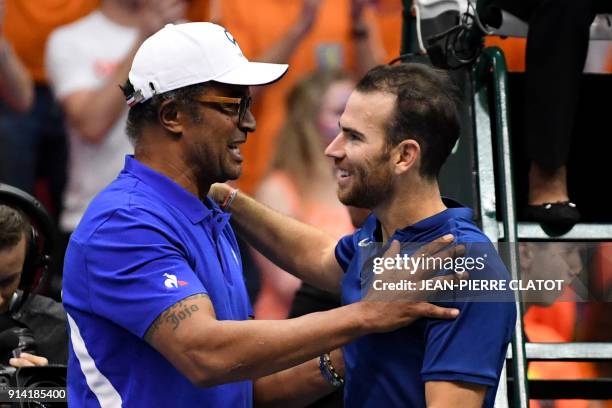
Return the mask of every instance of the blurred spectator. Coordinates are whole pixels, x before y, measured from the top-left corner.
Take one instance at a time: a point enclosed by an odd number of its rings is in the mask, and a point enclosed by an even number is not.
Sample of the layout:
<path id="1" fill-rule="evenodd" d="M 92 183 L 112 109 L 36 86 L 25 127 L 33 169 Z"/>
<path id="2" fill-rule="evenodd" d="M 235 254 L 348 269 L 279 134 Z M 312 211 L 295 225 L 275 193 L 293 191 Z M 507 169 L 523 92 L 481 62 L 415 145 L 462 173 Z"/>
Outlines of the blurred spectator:
<path id="1" fill-rule="evenodd" d="M 323 70 L 315 73 L 299 82 L 289 95 L 287 106 L 287 119 L 280 133 L 270 173 L 264 178 L 255 196 L 261 202 L 294 218 L 322 229 L 339 239 L 353 230 L 349 214 L 346 207 L 339 202 L 336 193 L 336 185 L 331 162 L 324 155 L 324 149 L 338 133 L 338 121 L 348 98 L 353 89 L 354 83 L 348 76 L 340 71 Z M 255 306 L 255 316 L 260 319 L 286 319 L 295 292 L 300 284 L 299 280 L 276 266 L 258 253 L 255 258 L 262 274 L 262 288 L 259 299 Z"/>
<path id="2" fill-rule="evenodd" d="M 117 176 L 123 165 L 125 155 L 134 151 L 125 132 L 127 105 L 118 84 L 125 83 L 134 54 L 144 40 L 167 23 L 185 19 L 186 3 L 182 0 L 103 0 L 98 8 L 88 15 L 53 32 L 48 41 L 46 55 L 46 65 L 51 86 L 65 113 L 70 139 L 70 150 L 68 182 L 60 218 L 61 239 L 58 256 L 62 258 L 70 233 L 75 229 L 91 199 Z"/>
<path id="3" fill-rule="evenodd" d="M 519 247 L 521 271 L 523 279 L 558 280 L 563 282 L 562 290 L 529 291 L 523 293 L 526 306 L 550 306 L 560 299 L 572 302 L 576 299 L 576 295 L 571 289 L 570 285 L 581 283 L 576 278 L 582 273 L 585 268 L 584 258 L 586 254 L 584 245 L 577 243 L 553 242 L 520 242 Z"/>
<path id="4" fill-rule="evenodd" d="M 249 57 L 269 62 L 289 63 L 291 67 L 284 79 L 262 91 L 255 89 L 254 113 L 258 120 L 258 129 L 251 137 L 251 141 L 244 146 L 245 168 L 237 186 L 249 193 L 254 193 L 270 162 L 276 136 L 285 116 L 284 102 L 289 91 L 302 76 L 316 69 L 342 68 L 359 77 L 374 65 L 383 61 L 386 55 L 381 40 L 380 30 L 376 20 L 376 10 L 384 10 L 368 0 L 261 0 L 249 3 L 239 0 L 223 0 L 220 5 L 221 21 L 240 43 L 242 51 Z M 393 3 L 401 9 L 399 0 L 380 2 L 385 4 L 385 22 L 394 22 L 398 26 L 388 25 L 383 28 L 397 36 L 401 31 L 401 19 L 389 19 L 388 4 Z M 394 52 L 399 53 L 399 41 Z"/>
<path id="5" fill-rule="evenodd" d="M 580 244 L 555 242 L 520 242 L 519 247 L 520 255 L 521 277 L 522 281 L 533 280 L 563 280 L 563 290 L 543 290 L 524 293 L 526 312 L 524 316 L 524 327 L 527 338 L 531 342 L 554 343 L 575 341 L 577 317 L 576 295 L 569 285 L 581 283 L 576 277 L 586 268 L 585 252 Z M 596 367 L 593 363 L 570 362 L 530 362 L 527 375 L 532 379 L 580 379 L 597 377 Z M 590 406 L 588 401 L 580 400 L 533 401 L 529 402 L 531 408 L 547 407 L 556 408 L 586 408 Z"/>
<path id="6" fill-rule="evenodd" d="M 34 1 L 12 0 L 3 0 L 4 10 L 4 18 L 1 26 L 3 38 L 11 44 L 15 52 L 26 68 L 35 84 L 33 102 L 32 106 L 23 105 L 22 113 L 4 110 L 0 114 L 0 181 L 17 187 L 30 193 L 34 193 L 37 178 L 46 178 L 49 196 L 49 208 L 56 216 L 61 206 L 61 198 L 66 176 L 67 144 L 60 110 L 48 89 L 43 64 L 44 49 L 47 36 L 57 26 L 68 23 L 90 12 L 100 0 L 38 0 Z"/>
<path id="7" fill-rule="evenodd" d="M 14 52 L 11 45 L 4 37 L 2 30 L 4 20 L 5 8 L 5 0 L 0 0 L 0 103 L 7 105 L 12 110 L 22 113 L 28 111 L 32 105 L 33 97 L 33 82 L 28 72 L 17 56 Z"/>
<path id="8" fill-rule="evenodd" d="M 561 234 L 572 228 L 580 218 L 580 213 L 569 197 L 567 183 L 567 163 L 577 109 L 578 96 L 581 86 L 581 78 L 587 55 L 591 25 L 597 13 L 612 12 L 612 4 L 607 0 L 586 0 L 582 1 L 566 0 L 492 0 L 493 10 L 503 9 L 528 22 L 529 26 L 526 51 L 525 130 L 527 153 L 530 160 L 528 204 L 523 214 L 527 220 L 539 222 L 551 236 Z M 491 21 L 486 21 L 493 26 L 499 25 L 500 13 L 490 13 Z"/>

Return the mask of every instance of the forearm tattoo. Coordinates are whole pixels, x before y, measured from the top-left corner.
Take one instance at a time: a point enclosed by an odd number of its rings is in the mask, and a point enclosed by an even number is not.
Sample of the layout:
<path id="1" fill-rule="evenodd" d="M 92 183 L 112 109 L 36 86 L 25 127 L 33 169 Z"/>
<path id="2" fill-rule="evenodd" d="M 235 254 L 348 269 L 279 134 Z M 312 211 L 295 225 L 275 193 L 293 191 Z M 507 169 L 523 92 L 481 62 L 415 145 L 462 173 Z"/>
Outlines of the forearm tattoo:
<path id="1" fill-rule="evenodd" d="M 199 306 L 192 303 L 193 300 L 208 297 L 204 294 L 195 294 L 184 299 L 176 303 L 164 311 L 160 315 L 150 326 L 145 336 L 145 340 L 150 343 L 153 336 L 162 324 L 167 324 L 171 325 L 173 331 L 177 330 L 183 320 L 189 319 L 194 313 L 200 310 Z"/>

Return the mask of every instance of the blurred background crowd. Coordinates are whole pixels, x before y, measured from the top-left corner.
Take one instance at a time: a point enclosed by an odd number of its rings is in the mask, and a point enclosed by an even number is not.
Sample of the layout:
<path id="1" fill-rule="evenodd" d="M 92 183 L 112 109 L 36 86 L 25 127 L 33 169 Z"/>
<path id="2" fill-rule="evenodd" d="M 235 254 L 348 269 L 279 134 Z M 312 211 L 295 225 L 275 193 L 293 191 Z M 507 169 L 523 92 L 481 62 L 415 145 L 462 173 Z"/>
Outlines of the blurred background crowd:
<path id="1" fill-rule="evenodd" d="M 91 199 L 116 176 L 123 166 L 124 156 L 133 152 L 124 128 L 128 108 L 118 85 L 125 82 L 132 59 L 141 42 L 168 23 L 186 21 L 212 21 L 227 27 L 248 59 L 291 65 L 286 77 L 271 86 L 251 89 L 257 128 L 242 148 L 245 159 L 242 176 L 236 183 L 237 187 L 273 208 L 321 228 L 338 238 L 355 230 L 367 215 L 364 210 L 344 207 L 336 198 L 334 174 L 323 149 L 338 133 L 338 121 L 355 81 L 376 64 L 387 63 L 399 55 L 402 31 L 403 1 L 397 0 L 0 0 L 0 181 L 28 192 L 40 199 L 54 216 L 60 235 L 47 294 L 59 301 L 63 253 L 70 237 Z M 246 280 L 258 319 L 279 319 L 337 306 L 340 300 L 304 285 L 243 244 Z M 612 341 L 612 325 L 605 305 L 593 305 L 568 301 L 530 307 L 525 318 L 527 336 L 534 342 Z M 523 182 L 527 202 L 534 208 L 549 202 L 569 202 L 566 171 L 563 159 L 552 167 L 563 168 L 552 175 L 535 166 Z M 583 363 L 533 363 L 529 375 L 547 377 L 612 375 L 610 367 Z M 503 47 L 511 72 L 525 72 L 526 39 L 488 38 L 486 43 Z M 526 271 L 534 264 L 558 255 L 565 248 L 549 247 L 546 254 L 534 255 L 527 246 L 520 252 Z M 612 47 L 608 43 L 595 50 L 599 72 L 612 73 Z M 602 213 L 595 210 L 592 216 L 584 206 L 581 215 L 591 221 Z M 591 182 L 604 188 L 610 172 Z M 602 278 L 600 283 L 612 291 L 612 280 Z M 612 263 L 610 259 L 603 256 L 588 262 Z M 574 262 L 576 270 L 588 269 L 586 263 Z M 574 400 L 570 405 L 549 405 L 579 407 Z M 562 211 L 575 208 L 566 203 Z M 609 126 L 601 134 L 607 138 Z"/>

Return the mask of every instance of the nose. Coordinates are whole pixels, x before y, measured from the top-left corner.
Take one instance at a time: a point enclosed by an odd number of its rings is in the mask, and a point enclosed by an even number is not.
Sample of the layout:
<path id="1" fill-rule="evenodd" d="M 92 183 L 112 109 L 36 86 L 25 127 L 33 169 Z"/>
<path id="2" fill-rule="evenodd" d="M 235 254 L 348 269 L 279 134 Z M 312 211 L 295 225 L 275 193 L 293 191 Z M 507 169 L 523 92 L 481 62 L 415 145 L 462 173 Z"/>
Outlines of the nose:
<path id="1" fill-rule="evenodd" d="M 341 159 L 344 155 L 344 139 L 341 131 L 331 142 L 326 148 L 324 153 L 327 156 L 334 159 Z"/>
<path id="2" fill-rule="evenodd" d="M 255 118 L 250 109 L 248 109 L 244 116 L 244 117 L 238 124 L 239 129 L 244 132 L 246 133 L 251 132 L 255 132 L 256 128 L 256 122 Z"/>

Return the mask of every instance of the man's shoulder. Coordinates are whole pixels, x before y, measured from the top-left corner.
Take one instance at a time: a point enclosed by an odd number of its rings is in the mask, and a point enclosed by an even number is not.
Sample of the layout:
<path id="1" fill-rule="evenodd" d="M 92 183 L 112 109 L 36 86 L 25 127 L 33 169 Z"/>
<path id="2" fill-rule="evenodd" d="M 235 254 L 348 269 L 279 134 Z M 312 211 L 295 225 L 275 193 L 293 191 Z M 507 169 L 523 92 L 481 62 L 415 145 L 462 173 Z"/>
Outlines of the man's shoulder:
<path id="1" fill-rule="evenodd" d="M 76 240 L 83 244 L 103 226 L 112 228 L 117 227 L 128 226 L 133 222 L 144 224 L 156 224 L 161 223 L 166 224 L 166 220 L 172 219 L 173 215 L 151 188 L 136 178 L 122 174 L 97 195 L 91 202 L 73 235 Z"/>
<path id="2" fill-rule="evenodd" d="M 477 243 L 490 244 L 491 242 L 489 238 L 484 233 L 472 220 L 461 217 L 447 219 L 447 224 L 448 233 L 453 234 L 457 243 Z"/>

